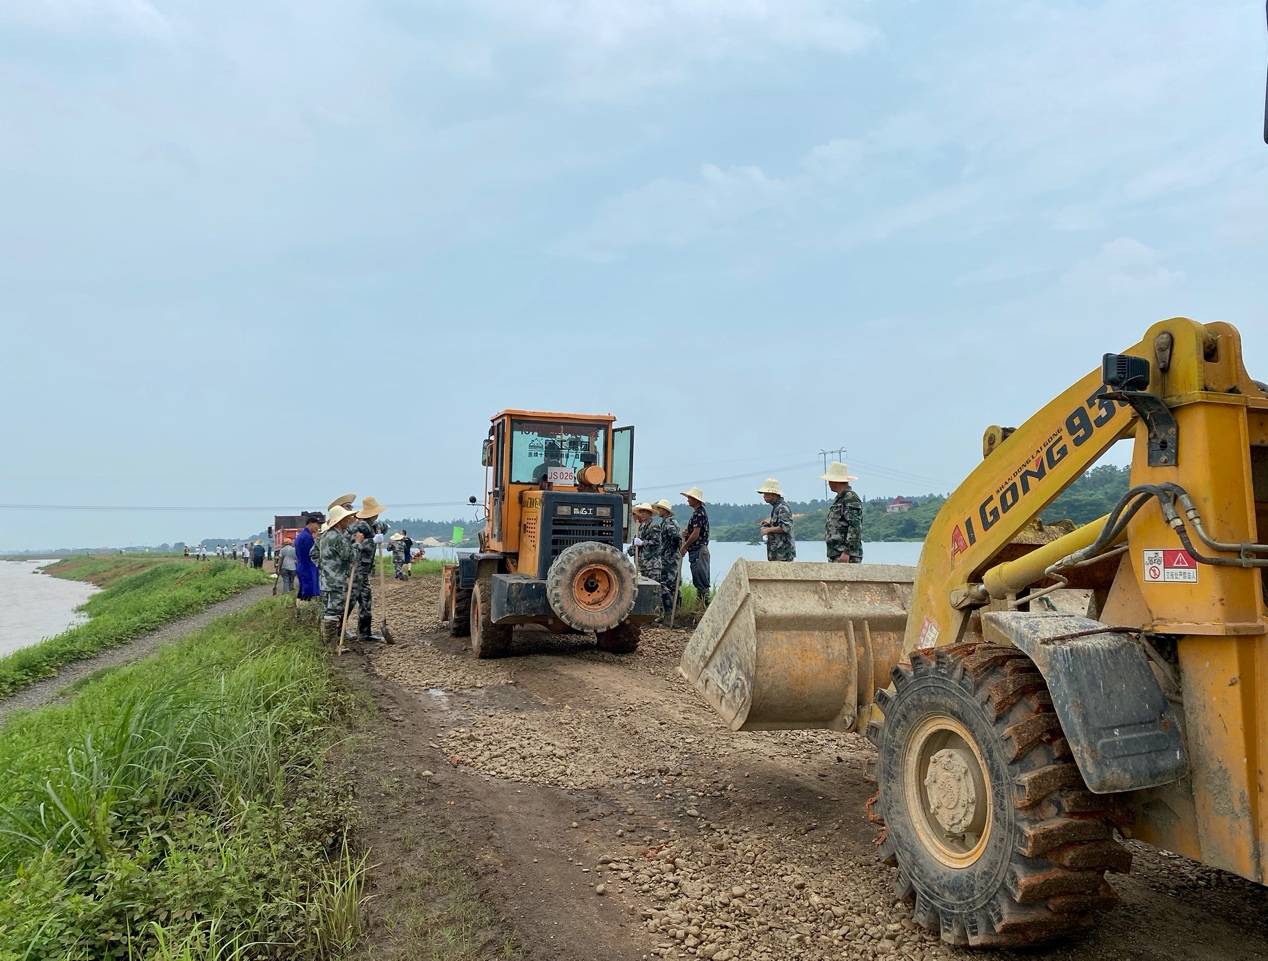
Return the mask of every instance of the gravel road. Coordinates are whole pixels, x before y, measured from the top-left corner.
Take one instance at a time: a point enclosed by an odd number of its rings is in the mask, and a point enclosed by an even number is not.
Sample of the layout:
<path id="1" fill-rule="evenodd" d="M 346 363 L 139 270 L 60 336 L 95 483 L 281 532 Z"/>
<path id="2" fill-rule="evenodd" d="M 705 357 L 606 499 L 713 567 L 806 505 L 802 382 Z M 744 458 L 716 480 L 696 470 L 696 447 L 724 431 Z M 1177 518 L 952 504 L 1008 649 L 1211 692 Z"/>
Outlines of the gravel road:
<path id="1" fill-rule="evenodd" d="M 730 733 L 675 671 L 687 633 L 650 629 L 633 656 L 603 655 L 582 639 L 528 631 L 516 633 L 515 656 L 495 662 L 474 661 L 463 639 L 449 638 L 436 622 L 437 578 L 389 583 L 385 605 L 398 645 L 370 648 L 359 662 L 369 671 L 375 695 L 397 734 L 389 769 L 418 793 L 428 817 L 439 819 L 468 854 L 486 892 L 531 957 L 565 959 L 705 958 L 714 961 L 809 961 L 851 959 L 1120 959 L 1135 961 L 1268 959 L 1268 891 L 1239 878 L 1133 843 L 1134 872 L 1110 880 L 1123 899 L 1090 935 L 1057 946 L 1023 953 L 980 954 L 949 948 L 912 924 L 908 906 L 894 900 L 892 871 L 874 860 L 874 830 L 863 815 L 872 749 L 863 737 L 826 732 Z M 375 850 L 374 859 L 392 859 L 391 850 Z"/>
<path id="2" fill-rule="evenodd" d="M 250 588 L 210 607 L 200 613 L 172 622 L 157 630 L 137 638 L 121 646 L 107 650 L 91 658 L 69 664 L 55 676 L 38 682 L 0 701 L 0 721 L 15 711 L 37 708 L 58 700 L 59 694 L 68 685 L 100 669 L 129 663 L 150 654 L 166 643 L 177 640 L 204 627 L 217 618 L 244 609 L 271 594 L 271 585 Z"/>

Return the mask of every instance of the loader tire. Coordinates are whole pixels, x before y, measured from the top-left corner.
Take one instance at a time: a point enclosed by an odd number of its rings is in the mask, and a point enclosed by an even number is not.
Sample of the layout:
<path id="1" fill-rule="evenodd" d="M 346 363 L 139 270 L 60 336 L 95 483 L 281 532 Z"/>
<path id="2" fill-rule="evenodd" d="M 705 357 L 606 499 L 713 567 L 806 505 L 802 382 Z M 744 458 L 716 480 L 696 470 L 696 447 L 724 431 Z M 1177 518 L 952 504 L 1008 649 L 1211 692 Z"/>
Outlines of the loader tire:
<path id="1" fill-rule="evenodd" d="M 571 545 L 563 550 L 552 564 L 547 577 L 547 597 L 551 608 L 558 617 L 577 631 L 608 631 L 620 625 L 634 607 L 636 596 L 636 573 L 624 553 L 611 545 L 589 541 Z"/>
<path id="2" fill-rule="evenodd" d="M 503 657 L 508 653 L 512 636 L 512 627 L 508 625 L 497 625 L 492 622 L 489 615 L 489 600 L 491 593 L 489 582 L 485 580 L 479 582 L 471 592 L 469 602 L 470 643 L 474 656 L 479 659 L 486 659 Z"/>
<path id="3" fill-rule="evenodd" d="M 615 654 L 623 654 L 632 653 L 637 650 L 640 638 L 640 627 L 635 624 L 623 623 L 610 630 L 597 632 L 596 639 L 598 648 L 603 651 Z"/>
<path id="4" fill-rule="evenodd" d="M 470 613 L 472 590 L 456 587 L 452 599 L 452 609 L 449 613 L 449 620 L 448 624 L 450 636 L 457 637 L 467 637 L 470 633 Z"/>
<path id="5" fill-rule="evenodd" d="M 1127 872 L 1131 854 L 1113 838 L 1111 800 L 1089 793 L 1070 754 L 1043 678 L 1024 654 L 1014 648 L 984 644 L 967 645 L 915 651 L 892 671 L 892 686 L 876 695 L 885 719 L 869 724 L 868 735 L 877 748 L 878 811 L 884 823 L 878 853 L 884 862 L 897 868 L 896 894 L 913 904 L 915 921 L 955 945 L 1011 947 L 1045 942 L 1091 925 L 1118 898 L 1104 877 L 1106 871 Z"/>

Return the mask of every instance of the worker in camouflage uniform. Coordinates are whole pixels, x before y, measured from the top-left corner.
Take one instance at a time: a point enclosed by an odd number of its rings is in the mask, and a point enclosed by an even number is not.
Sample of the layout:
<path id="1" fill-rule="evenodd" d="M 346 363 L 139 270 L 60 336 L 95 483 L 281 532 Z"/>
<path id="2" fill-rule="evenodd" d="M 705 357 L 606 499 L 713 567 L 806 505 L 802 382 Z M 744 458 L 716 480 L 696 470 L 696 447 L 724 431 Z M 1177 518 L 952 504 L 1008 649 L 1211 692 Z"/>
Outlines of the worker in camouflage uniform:
<path id="1" fill-rule="evenodd" d="M 398 531 L 389 537 L 389 543 L 392 554 L 394 577 L 399 580 L 406 580 L 406 570 L 408 565 L 406 535 Z"/>
<path id="2" fill-rule="evenodd" d="M 354 639 L 361 641 L 382 640 L 381 636 L 372 633 L 372 594 L 371 583 L 378 546 L 382 539 L 382 532 L 378 530 L 377 520 L 384 509 L 374 497 L 368 495 L 363 499 L 361 509 L 356 512 L 356 519 L 348 529 L 356 562 L 354 568 L 350 611 L 354 606 L 358 611 L 356 635 Z"/>
<path id="3" fill-rule="evenodd" d="M 758 490 L 765 502 L 772 506 L 769 518 L 760 521 L 760 532 L 766 539 L 768 561 L 795 561 L 796 555 L 792 513 L 783 496 L 780 481 L 769 477 Z"/>
<path id="4" fill-rule="evenodd" d="M 707 606 L 711 588 L 710 551 L 709 547 L 710 535 L 710 525 L 701 489 L 697 487 L 692 487 L 682 492 L 693 512 L 685 530 L 681 553 L 688 559 L 691 578 L 701 605 Z"/>
<path id="5" fill-rule="evenodd" d="M 343 494 L 330 502 L 327 509 L 327 515 L 337 506 L 341 506 L 349 512 L 353 512 L 353 505 L 357 494 Z M 320 530 L 311 553 L 311 559 L 314 565 L 320 569 L 320 533 L 324 533 L 325 529 L 324 525 Z M 320 512 L 314 512 L 320 517 Z"/>
<path id="6" fill-rule="evenodd" d="M 667 618 L 674 607 L 674 598 L 680 588 L 682 532 L 672 513 L 672 506 L 667 499 L 662 499 L 652 505 L 660 521 L 661 527 L 660 545 L 662 598 L 663 616 Z"/>
<path id="7" fill-rule="evenodd" d="M 321 625 L 321 637 L 323 641 L 337 641 L 342 630 L 343 607 L 348 581 L 352 571 L 353 557 L 352 545 L 345 532 L 356 516 L 342 505 L 337 504 L 330 510 L 319 541 L 320 549 L 320 585 L 323 614 Z"/>
<path id="8" fill-rule="evenodd" d="M 846 465 L 840 462 L 833 462 L 821 478 L 828 482 L 830 490 L 837 495 L 828 510 L 825 527 L 825 539 L 828 561 L 840 563 L 861 563 L 863 554 L 862 543 L 862 526 L 863 506 L 861 500 L 851 487 L 849 482 L 858 478 L 849 474 Z"/>
<path id="9" fill-rule="evenodd" d="M 652 505 L 647 502 L 633 506 L 631 514 L 638 525 L 633 543 L 628 552 L 635 557 L 638 575 L 660 583 L 661 577 L 661 526 Z"/>

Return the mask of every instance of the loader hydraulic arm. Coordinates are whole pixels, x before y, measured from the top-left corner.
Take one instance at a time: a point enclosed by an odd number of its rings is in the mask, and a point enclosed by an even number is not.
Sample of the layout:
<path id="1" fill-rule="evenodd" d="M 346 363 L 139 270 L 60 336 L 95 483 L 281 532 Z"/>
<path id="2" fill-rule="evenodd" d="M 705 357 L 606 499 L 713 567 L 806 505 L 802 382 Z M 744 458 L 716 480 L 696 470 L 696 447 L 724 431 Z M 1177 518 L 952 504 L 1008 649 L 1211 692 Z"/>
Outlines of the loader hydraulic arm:
<path id="1" fill-rule="evenodd" d="M 999 553 L 1069 485 L 1099 459 L 1112 444 L 1132 430 L 1137 416 L 1128 404 L 1108 397 L 1099 366 L 1040 410 L 995 447 L 950 496 L 932 524 L 921 555 L 903 650 L 953 643 L 959 640 L 971 608 L 963 601 Z M 1140 343 L 1128 353 L 1144 352 Z"/>
<path id="2" fill-rule="evenodd" d="M 1154 325 L 1139 342 L 1113 359 L 1128 381 L 1101 367 L 1092 371 L 1010 433 L 995 432 L 984 459 L 948 499 L 932 524 L 920 559 L 904 641 L 904 651 L 954 643 L 963 638 L 971 614 L 991 592 L 982 588 L 983 577 L 1018 533 L 1105 453 L 1112 444 L 1134 431 L 1144 410 L 1151 466 L 1166 472 L 1176 469 L 1180 439 L 1164 402 L 1175 403 L 1201 392 L 1259 393 L 1258 386 L 1246 376 L 1236 349 L 1218 350 L 1220 341 L 1236 342 L 1236 333 L 1223 323 L 1204 325 L 1186 318 L 1173 318 Z M 1088 544 L 1100 533 L 1096 521 L 1085 529 L 1061 540 Z"/>

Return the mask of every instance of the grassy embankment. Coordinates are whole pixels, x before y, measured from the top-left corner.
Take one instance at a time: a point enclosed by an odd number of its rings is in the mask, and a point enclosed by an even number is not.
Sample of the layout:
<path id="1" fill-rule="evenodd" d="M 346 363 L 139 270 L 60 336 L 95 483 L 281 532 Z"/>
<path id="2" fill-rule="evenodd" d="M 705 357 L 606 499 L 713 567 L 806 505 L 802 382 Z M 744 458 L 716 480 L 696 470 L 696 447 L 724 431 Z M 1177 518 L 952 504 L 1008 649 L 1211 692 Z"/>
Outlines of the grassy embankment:
<path id="1" fill-rule="evenodd" d="M 269 583 L 265 573 L 225 561 L 199 561 L 129 557 L 75 557 L 52 564 L 46 570 L 56 576 L 89 581 L 104 588 L 81 607 L 91 620 L 63 633 L 0 658 L 0 697 L 43 678 L 53 676 L 62 666 L 119 645 L 177 619 L 198 612 L 253 585 Z"/>
<path id="2" fill-rule="evenodd" d="M 0 961 L 89 961 L 334 961 L 365 945 L 367 874 L 372 854 L 357 852 L 352 759 L 373 748 L 375 715 L 367 699 L 348 693 L 315 638 L 312 622 L 295 619 L 288 601 L 280 598 L 222 619 L 144 660 L 80 681 L 71 702 L 15 716 L 0 728 Z M 439 835 L 430 839 L 426 869 L 408 878 L 419 899 L 393 906 L 387 916 L 419 961 L 465 961 L 486 956 L 485 935 L 496 919 Z M 139 573 L 127 560 L 110 558 L 80 567 L 105 582 L 122 583 Z M 366 791 L 395 789 L 388 782 L 363 785 Z"/>
<path id="3" fill-rule="evenodd" d="M 285 603 L 266 604 L 221 620 L 157 655 L 87 684 L 71 704 L 17 716 L 4 727 L 0 743 L 0 952 L 1 961 L 41 958 L 239 961 L 250 958 L 328 959 L 336 957 L 361 931 L 365 859 L 350 856 L 345 838 L 352 810 L 347 780 L 329 772 L 325 756 L 344 731 L 348 699 L 336 688 L 309 624 L 298 624 Z"/>

